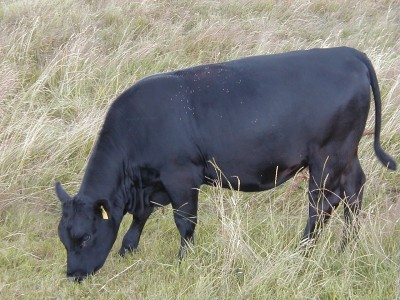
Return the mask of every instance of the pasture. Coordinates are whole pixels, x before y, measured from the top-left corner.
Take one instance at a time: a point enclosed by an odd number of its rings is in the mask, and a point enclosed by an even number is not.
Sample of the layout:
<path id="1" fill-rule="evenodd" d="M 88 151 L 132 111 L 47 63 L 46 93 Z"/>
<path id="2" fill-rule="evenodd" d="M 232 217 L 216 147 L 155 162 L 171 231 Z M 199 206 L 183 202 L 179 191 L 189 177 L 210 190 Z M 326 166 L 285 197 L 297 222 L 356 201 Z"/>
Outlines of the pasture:
<path id="1" fill-rule="evenodd" d="M 245 56 L 319 47 L 350 46 L 367 53 L 376 70 L 382 94 L 383 120 L 381 135 L 382 147 L 400 163 L 400 4 L 398 0 L 313 0 L 238 0 L 234 1 L 184 0 L 163 1 L 159 0 L 126 1 L 122 0 L 9 0 L 0 2 L 0 298 L 5 299 L 257 299 L 393 299 L 400 297 L 400 174 L 383 168 L 374 155 L 372 135 L 364 135 L 359 147 L 359 157 L 367 179 L 360 219 L 361 227 L 358 241 L 352 241 L 344 252 L 338 252 L 343 226 L 343 207 L 339 207 L 324 230 L 312 255 L 304 258 L 299 251 L 299 241 L 306 222 L 308 201 L 306 171 L 273 190 L 260 193 L 246 193 L 218 188 L 204 187 L 200 190 L 199 217 L 194 244 L 182 264 L 177 261 L 179 238 L 170 206 L 157 210 L 146 224 L 137 252 L 122 259 L 118 254 L 122 236 L 130 224 L 130 217 L 126 216 L 121 226 L 119 236 L 104 266 L 98 273 L 77 285 L 66 279 L 66 252 L 57 235 L 61 206 L 54 192 L 54 184 L 59 179 L 70 194 L 77 192 L 86 164 L 109 105 L 124 90 L 147 75 L 201 64 L 228 60 Z M 372 103 L 366 130 L 374 129 L 374 107 Z"/>

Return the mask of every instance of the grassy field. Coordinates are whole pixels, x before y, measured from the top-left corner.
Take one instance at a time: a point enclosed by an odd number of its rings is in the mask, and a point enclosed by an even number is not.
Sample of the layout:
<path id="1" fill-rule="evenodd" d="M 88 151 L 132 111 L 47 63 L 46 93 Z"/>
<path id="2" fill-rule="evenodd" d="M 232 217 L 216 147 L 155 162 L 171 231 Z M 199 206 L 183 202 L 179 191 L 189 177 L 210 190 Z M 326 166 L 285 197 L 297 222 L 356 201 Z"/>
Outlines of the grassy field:
<path id="1" fill-rule="evenodd" d="M 286 0 L 282 1 L 260 0 L 213 1 L 205 0 L 138 1 L 108 0 L 0 0 L 0 299 L 7 299 L 84 299 L 390 299 L 400 298 L 399 286 L 400 258 L 400 175 L 383 168 L 374 156 L 371 136 L 364 136 L 359 148 L 361 162 L 367 176 L 359 241 L 351 243 L 344 253 L 338 252 L 342 227 L 342 208 L 338 209 L 319 241 L 312 257 L 304 258 L 298 251 L 298 244 L 307 216 L 307 184 L 304 176 L 300 176 L 271 191 L 251 194 L 204 187 L 201 191 L 196 243 L 183 263 L 179 264 L 176 258 L 179 240 L 170 207 L 155 212 L 146 225 L 138 252 L 123 259 L 116 254 L 122 238 L 120 236 L 103 268 L 94 276 L 78 285 L 66 280 L 66 253 L 56 233 L 61 209 L 53 190 L 55 180 L 61 180 L 70 194 L 77 191 L 92 147 L 108 107 L 118 94 L 144 76 L 159 72 L 205 63 L 222 61 L 249 55 L 275 53 L 298 49 L 347 45 L 366 52 L 376 68 L 383 97 L 382 146 L 400 163 L 400 2 L 396 0 L 315 0 Z M 366 129 L 373 129 L 373 104 Z M 130 219 L 125 218 L 120 231 L 128 229 Z"/>

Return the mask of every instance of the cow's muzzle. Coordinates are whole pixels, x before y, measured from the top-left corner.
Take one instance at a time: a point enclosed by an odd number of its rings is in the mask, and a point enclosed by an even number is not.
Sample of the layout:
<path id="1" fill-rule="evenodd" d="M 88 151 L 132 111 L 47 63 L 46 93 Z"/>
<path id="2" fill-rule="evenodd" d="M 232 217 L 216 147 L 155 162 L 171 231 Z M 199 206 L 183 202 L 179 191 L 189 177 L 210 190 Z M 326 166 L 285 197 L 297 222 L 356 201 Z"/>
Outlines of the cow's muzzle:
<path id="1" fill-rule="evenodd" d="M 67 279 L 70 281 L 74 282 L 81 283 L 82 281 L 83 280 L 89 276 L 90 275 L 84 272 L 80 272 L 79 271 L 75 272 L 67 273 Z"/>

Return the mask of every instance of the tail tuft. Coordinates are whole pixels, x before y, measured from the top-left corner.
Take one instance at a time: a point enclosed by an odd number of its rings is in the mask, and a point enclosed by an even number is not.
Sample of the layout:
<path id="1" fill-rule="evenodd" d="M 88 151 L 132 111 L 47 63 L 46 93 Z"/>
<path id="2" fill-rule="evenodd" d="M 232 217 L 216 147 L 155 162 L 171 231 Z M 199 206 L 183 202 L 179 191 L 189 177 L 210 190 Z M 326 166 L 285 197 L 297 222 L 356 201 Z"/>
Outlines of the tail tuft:
<path id="1" fill-rule="evenodd" d="M 376 155 L 383 165 L 385 165 L 388 169 L 392 170 L 396 170 L 397 168 L 396 162 L 394 160 L 391 156 L 384 152 L 380 145 L 379 141 L 378 143 L 374 143 L 374 147 Z"/>

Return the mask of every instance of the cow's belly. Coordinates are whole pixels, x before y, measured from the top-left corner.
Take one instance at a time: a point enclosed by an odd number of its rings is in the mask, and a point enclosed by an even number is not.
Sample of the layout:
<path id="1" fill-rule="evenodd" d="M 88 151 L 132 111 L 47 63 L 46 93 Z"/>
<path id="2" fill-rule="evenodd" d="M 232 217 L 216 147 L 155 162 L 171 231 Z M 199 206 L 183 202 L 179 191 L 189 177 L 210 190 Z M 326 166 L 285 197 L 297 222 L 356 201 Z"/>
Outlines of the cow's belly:
<path id="1" fill-rule="evenodd" d="M 308 164 L 304 161 L 299 161 L 296 163 L 289 166 L 281 164 L 272 164 L 266 167 L 245 164 L 238 162 L 234 164 L 225 164 L 222 162 L 216 166 L 215 162 L 210 162 L 206 168 L 205 177 L 205 184 L 212 185 L 221 186 L 225 188 L 230 188 L 246 192 L 264 191 L 275 187 L 283 183 L 294 176 L 297 173 L 302 171 Z"/>

